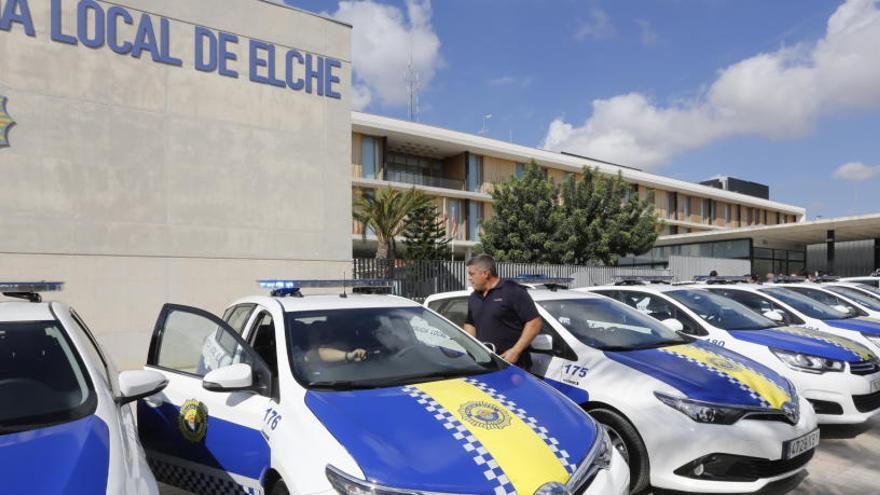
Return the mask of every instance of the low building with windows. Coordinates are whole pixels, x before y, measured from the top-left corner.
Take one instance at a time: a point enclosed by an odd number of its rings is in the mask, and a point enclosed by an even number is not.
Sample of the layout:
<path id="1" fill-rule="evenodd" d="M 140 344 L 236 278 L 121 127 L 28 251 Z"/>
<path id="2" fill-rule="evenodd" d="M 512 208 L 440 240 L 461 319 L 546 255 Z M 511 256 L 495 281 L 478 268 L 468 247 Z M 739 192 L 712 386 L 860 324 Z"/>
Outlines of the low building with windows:
<path id="1" fill-rule="evenodd" d="M 381 187 L 406 189 L 414 187 L 433 197 L 442 215 L 457 256 L 466 256 L 478 244 L 482 220 L 493 215 L 491 192 L 494 185 L 521 174 L 526 164 L 534 160 L 553 180 L 560 181 L 570 174 L 580 175 L 584 167 L 595 167 L 602 173 L 622 175 L 640 197 L 653 203 L 658 216 L 663 220 L 661 236 L 717 231 L 752 226 L 791 224 L 802 221 L 805 216 L 804 208 L 772 201 L 760 194 L 747 194 L 726 186 L 731 180 L 713 182 L 709 185 L 687 182 L 595 159 L 569 154 L 552 152 L 442 128 L 359 112 L 352 112 L 352 194 L 363 194 Z M 353 222 L 352 236 L 355 256 L 370 256 L 375 248 L 375 238 L 357 222 Z M 736 244 L 728 248 L 736 251 Z"/>

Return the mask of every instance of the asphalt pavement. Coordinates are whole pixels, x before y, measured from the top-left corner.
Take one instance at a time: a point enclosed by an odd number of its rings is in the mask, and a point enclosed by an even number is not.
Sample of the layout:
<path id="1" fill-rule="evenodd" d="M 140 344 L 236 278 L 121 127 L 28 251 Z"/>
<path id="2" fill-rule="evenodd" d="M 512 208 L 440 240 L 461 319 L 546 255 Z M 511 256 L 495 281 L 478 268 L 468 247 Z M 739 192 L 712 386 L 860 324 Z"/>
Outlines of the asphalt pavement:
<path id="1" fill-rule="evenodd" d="M 825 426 L 821 428 L 821 443 L 814 458 L 808 466 L 806 474 L 800 477 L 800 482 L 795 487 L 785 486 L 776 487 L 764 493 L 771 495 L 880 495 L 880 415 L 858 427 L 842 426 Z M 188 492 L 162 485 L 160 491 L 162 495 L 187 495 Z"/>

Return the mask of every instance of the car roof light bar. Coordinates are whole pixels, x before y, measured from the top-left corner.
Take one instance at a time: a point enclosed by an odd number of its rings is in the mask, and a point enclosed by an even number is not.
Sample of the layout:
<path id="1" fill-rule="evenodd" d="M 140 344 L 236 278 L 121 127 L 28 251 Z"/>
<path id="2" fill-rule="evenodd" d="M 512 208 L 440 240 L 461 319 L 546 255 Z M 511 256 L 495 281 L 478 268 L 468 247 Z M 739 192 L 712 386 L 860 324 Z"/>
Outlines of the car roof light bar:
<path id="1" fill-rule="evenodd" d="M 36 282 L 0 282 L 0 291 L 4 296 L 27 300 L 31 302 L 41 302 L 42 298 L 39 293 L 42 292 L 52 292 L 62 290 L 64 283 L 55 281 L 40 281 Z"/>
<path id="2" fill-rule="evenodd" d="M 266 289 L 270 289 L 272 297 L 283 297 L 287 296 L 298 297 L 302 297 L 301 288 L 307 288 L 350 288 L 355 291 L 369 289 L 381 289 L 390 290 L 393 286 L 392 281 L 387 279 L 313 279 L 299 280 L 277 279 L 257 280 L 259 287 Z"/>
<path id="3" fill-rule="evenodd" d="M 667 284 L 673 281 L 674 277 L 670 275 L 620 275 L 615 277 L 615 285 L 636 285 L 644 283 L 657 284 Z"/>
<path id="4" fill-rule="evenodd" d="M 704 282 L 708 284 L 724 284 L 747 283 L 752 279 L 748 276 L 717 276 L 701 275 L 694 277 L 694 281 L 700 282 Z"/>

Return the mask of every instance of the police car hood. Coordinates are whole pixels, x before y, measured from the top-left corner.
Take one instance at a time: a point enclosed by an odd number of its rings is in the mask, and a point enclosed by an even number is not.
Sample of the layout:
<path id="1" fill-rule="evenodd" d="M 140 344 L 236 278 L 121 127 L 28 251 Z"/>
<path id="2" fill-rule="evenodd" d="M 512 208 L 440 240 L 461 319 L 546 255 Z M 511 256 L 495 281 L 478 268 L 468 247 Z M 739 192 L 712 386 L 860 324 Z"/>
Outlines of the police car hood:
<path id="1" fill-rule="evenodd" d="M 494 495 L 498 489 L 530 495 L 545 483 L 553 481 L 565 483 L 597 438 L 596 425 L 577 406 L 549 387 L 523 371 L 512 366 L 497 372 L 403 387 L 348 391 L 308 391 L 305 399 L 307 406 L 356 461 L 369 481 L 382 485 L 413 490 Z"/>
<path id="2" fill-rule="evenodd" d="M 109 461 L 109 428 L 98 416 L 92 415 L 72 422 L 23 432 L 0 435 L 0 472 L 4 473 L 0 481 L 0 492 L 13 494 L 38 493 L 78 493 L 101 494 L 106 493 Z"/>
<path id="3" fill-rule="evenodd" d="M 758 330 L 729 331 L 731 335 L 740 340 L 762 345 L 770 348 L 822 357 L 822 358 L 848 362 L 858 362 L 871 359 L 875 356 L 867 347 L 855 341 L 828 333 L 801 327 L 790 327 L 789 326 Z"/>
<path id="4" fill-rule="evenodd" d="M 851 318 L 835 320 L 825 320 L 824 323 L 830 326 L 841 329 L 855 331 L 871 335 L 880 335 L 880 320 L 878 320 L 866 317 L 854 317 L 856 318 Z"/>
<path id="5" fill-rule="evenodd" d="M 702 341 L 696 341 L 691 343 L 652 349 L 604 353 L 611 359 L 648 375 L 675 388 L 688 398 L 712 403 L 736 406 L 761 407 L 783 410 L 797 406 L 796 394 L 792 384 L 772 370 L 746 357 Z"/>

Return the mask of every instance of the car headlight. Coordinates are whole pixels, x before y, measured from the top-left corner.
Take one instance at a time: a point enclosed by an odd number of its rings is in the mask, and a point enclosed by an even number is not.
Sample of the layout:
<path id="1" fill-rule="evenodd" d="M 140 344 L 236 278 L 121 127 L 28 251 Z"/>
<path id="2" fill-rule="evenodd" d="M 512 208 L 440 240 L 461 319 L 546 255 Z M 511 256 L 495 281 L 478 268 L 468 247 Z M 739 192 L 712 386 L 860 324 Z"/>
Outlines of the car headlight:
<path id="1" fill-rule="evenodd" d="M 804 371 L 813 373 L 840 372 L 844 371 L 844 362 L 806 354 L 774 349 L 770 350 L 782 361 L 791 368 L 800 371 Z"/>
<path id="2" fill-rule="evenodd" d="M 655 395 L 660 401 L 686 415 L 696 422 L 709 424 L 730 425 L 736 423 L 747 411 L 741 408 L 722 406 L 689 399 L 679 398 L 667 395 L 656 391 Z"/>
<path id="3" fill-rule="evenodd" d="M 325 471 L 328 480 L 337 493 L 341 495 L 453 495 L 439 493 L 395 488 L 378 485 L 365 480 L 358 479 L 353 476 L 342 471 L 334 466 L 327 464 Z"/>
<path id="4" fill-rule="evenodd" d="M 872 343 L 876 346 L 880 347 L 880 335 L 863 333 L 862 335 L 866 338 Z"/>
<path id="5" fill-rule="evenodd" d="M 599 470 L 606 470 L 610 468 L 614 448 L 610 437 L 604 427 L 594 421 L 598 437 L 581 463 L 572 475 L 565 486 L 567 493 L 574 494 L 583 492 L 584 488 L 588 485 Z M 535 495 L 541 495 L 542 490 L 551 488 L 548 483 L 535 492 Z"/>

